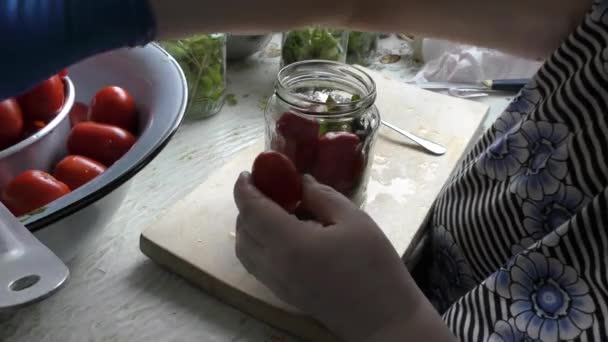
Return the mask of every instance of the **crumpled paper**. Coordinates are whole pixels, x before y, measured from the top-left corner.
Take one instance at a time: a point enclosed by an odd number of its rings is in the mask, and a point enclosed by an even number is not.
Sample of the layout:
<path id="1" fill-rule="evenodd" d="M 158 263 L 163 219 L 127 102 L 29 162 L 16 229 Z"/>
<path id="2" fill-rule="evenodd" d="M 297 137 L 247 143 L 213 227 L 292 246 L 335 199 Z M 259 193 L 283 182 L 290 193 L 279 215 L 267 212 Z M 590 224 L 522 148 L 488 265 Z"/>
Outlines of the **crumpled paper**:
<path id="1" fill-rule="evenodd" d="M 421 46 L 421 54 L 425 64 L 412 80 L 417 83 L 428 82 L 444 82 L 465 83 L 480 82 L 486 80 L 523 78 L 531 78 L 541 66 L 543 62 L 530 60 L 518 57 L 495 50 L 460 44 L 442 40 L 430 39 L 423 39 Z"/>

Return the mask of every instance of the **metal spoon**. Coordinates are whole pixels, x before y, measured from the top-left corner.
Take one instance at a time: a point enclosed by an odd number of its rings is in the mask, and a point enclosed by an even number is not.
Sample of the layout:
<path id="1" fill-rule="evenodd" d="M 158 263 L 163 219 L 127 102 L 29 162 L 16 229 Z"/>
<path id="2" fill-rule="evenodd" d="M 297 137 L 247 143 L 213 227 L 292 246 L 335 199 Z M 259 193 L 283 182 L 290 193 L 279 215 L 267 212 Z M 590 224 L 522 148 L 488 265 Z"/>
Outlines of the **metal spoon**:
<path id="1" fill-rule="evenodd" d="M 69 276 L 69 271 L 65 264 L 46 247 L 33 236 L 30 232 L 18 219 L 14 217 L 4 205 L 0 203 L 0 312 L 12 310 L 45 298 L 57 291 L 65 283 Z"/>
<path id="2" fill-rule="evenodd" d="M 415 135 L 385 121 L 380 122 L 387 127 L 408 138 L 432 154 L 437 155 L 443 155 L 447 151 L 445 147 L 439 144 L 430 141 Z"/>

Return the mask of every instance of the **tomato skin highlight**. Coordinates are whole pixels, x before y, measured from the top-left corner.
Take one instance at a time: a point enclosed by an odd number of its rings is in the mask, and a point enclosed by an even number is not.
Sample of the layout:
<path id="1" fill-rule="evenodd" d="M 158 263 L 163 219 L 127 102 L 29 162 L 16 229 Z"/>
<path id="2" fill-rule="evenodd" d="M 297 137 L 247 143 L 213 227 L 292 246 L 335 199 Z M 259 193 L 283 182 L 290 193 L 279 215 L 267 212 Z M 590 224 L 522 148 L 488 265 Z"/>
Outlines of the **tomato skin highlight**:
<path id="1" fill-rule="evenodd" d="M 53 175 L 56 179 L 64 183 L 72 190 L 76 189 L 92 180 L 104 172 L 105 172 L 106 168 L 104 165 L 89 158 L 83 156 L 73 155 L 69 155 L 59 162 L 56 166 Z"/>
<path id="2" fill-rule="evenodd" d="M 110 86 L 100 90 L 94 97 L 91 102 L 88 119 L 95 122 L 108 124 L 120 127 L 132 133 L 136 133 L 138 120 L 136 107 L 133 97 L 125 90 L 116 86 Z"/>
<path id="3" fill-rule="evenodd" d="M 70 154 L 84 156 L 92 159 L 108 167 L 121 158 L 135 144 L 136 140 L 132 134 L 125 130 L 115 126 L 93 122 L 82 122 L 73 127 L 68 138 L 68 150 Z"/>
<path id="4" fill-rule="evenodd" d="M 311 120 L 289 112 L 285 112 L 276 122 L 276 131 L 278 135 L 278 139 L 274 144 L 273 148 L 283 153 L 291 159 L 300 173 L 306 173 L 310 172 L 316 158 L 318 145 L 318 138 L 320 126 L 317 121 Z"/>
<path id="5" fill-rule="evenodd" d="M 65 99 L 65 92 L 63 80 L 59 76 L 55 75 L 39 84 L 34 88 L 18 97 L 17 100 L 23 112 L 25 121 L 42 121 L 48 123 L 57 115 L 63 106 Z"/>
<path id="6" fill-rule="evenodd" d="M 332 187 L 343 194 L 347 194 L 354 189 L 362 174 L 362 170 L 364 167 L 364 161 L 361 149 L 360 140 L 358 136 L 352 133 L 346 132 L 328 132 L 319 139 L 318 152 L 318 156 L 313 169 L 312 174 L 319 182 Z"/>
<path id="7" fill-rule="evenodd" d="M 1 196 L 2 201 L 9 210 L 17 217 L 21 216 L 42 207 L 71 192 L 69 188 L 66 184 L 59 181 L 49 174 L 45 172 L 36 170 L 28 170 L 15 177 L 4 189 Z"/>
<path id="8" fill-rule="evenodd" d="M 20 107 L 15 99 L 8 99 L 0 102 L 0 150 L 10 147 L 20 139 L 23 133 L 24 127 L 23 115 Z"/>
<path id="9" fill-rule="evenodd" d="M 302 198 L 302 184 L 301 177 L 292 161 L 286 156 L 278 152 L 272 151 L 264 152 L 257 156 L 253 164 L 252 171 L 252 177 L 254 185 L 265 195 L 289 212 L 293 213 L 297 207 Z"/>

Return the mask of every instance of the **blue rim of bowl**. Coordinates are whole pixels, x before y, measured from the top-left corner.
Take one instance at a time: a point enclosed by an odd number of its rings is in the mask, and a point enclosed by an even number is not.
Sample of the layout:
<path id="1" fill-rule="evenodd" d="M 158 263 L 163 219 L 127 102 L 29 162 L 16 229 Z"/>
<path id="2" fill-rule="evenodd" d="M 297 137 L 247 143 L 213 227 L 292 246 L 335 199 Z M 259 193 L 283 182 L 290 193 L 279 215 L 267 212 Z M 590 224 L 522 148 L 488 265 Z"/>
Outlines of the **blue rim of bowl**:
<path id="1" fill-rule="evenodd" d="M 26 139 L 5 149 L 0 151 L 0 160 L 12 155 L 44 137 L 56 128 L 64 119 L 69 113 L 71 111 L 75 101 L 75 87 L 69 77 L 62 78 L 66 95 L 63 106 L 56 116 L 40 130 Z"/>
<path id="2" fill-rule="evenodd" d="M 178 63 L 172 56 L 156 43 L 152 43 L 148 45 L 158 50 L 168 58 L 179 74 L 181 82 L 182 92 L 182 99 L 171 124 L 165 132 L 167 132 L 158 139 L 156 144 L 149 148 L 146 153 L 141 156 L 137 162 L 129 166 L 118 176 L 113 179 L 103 186 L 95 190 L 64 206 L 60 206 L 64 199 L 68 198 L 70 194 L 53 202 L 41 210 L 19 217 L 19 218 L 28 229 L 33 232 L 40 230 L 98 201 L 109 194 L 128 181 L 152 161 L 164 148 L 175 134 L 183 119 L 187 104 L 188 92 L 186 77 Z M 133 148 L 122 159 L 128 159 L 128 156 L 133 152 Z M 85 190 L 86 186 L 73 192 Z M 99 177 L 88 184 L 91 184 L 102 177 Z"/>

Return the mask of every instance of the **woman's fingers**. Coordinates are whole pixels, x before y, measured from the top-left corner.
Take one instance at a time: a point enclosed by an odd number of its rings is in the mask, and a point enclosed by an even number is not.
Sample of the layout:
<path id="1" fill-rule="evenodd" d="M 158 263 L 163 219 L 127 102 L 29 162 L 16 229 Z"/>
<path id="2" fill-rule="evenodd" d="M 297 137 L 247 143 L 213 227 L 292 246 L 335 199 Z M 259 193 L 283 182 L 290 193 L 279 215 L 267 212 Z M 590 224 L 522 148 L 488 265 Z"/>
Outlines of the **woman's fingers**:
<path id="1" fill-rule="evenodd" d="M 312 215 L 314 219 L 326 225 L 333 225 L 350 217 L 358 208 L 348 199 L 341 194 L 330 187 L 319 183 L 311 175 L 306 175 L 302 177 L 303 183 L 303 199 L 301 205 L 306 212 Z"/>
<path id="2" fill-rule="evenodd" d="M 234 187 L 234 198 L 240 214 L 243 220 L 247 221 L 247 225 L 242 226 L 250 236 L 265 246 L 274 245 L 279 245 L 299 237 L 299 232 L 302 230 L 297 229 L 301 222 L 278 205 L 264 195 L 253 185 L 250 174 L 245 172 L 240 175 Z"/>
<path id="3" fill-rule="evenodd" d="M 248 233 L 251 229 L 245 226 L 248 224 L 240 215 L 237 218 L 236 241 L 235 248 L 236 256 L 247 271 L 257 279 L 268 287 L 279 296 L 286 296 L 285 284 L 281 281 L 283 273 L 275 257 L 273 258 L 271 250 L 262 245 L 257 241 Z"/>
<path id="4" fill-rule="evenodd" d="M 247 229 L 244 227 L 245 223 L 240 215 L 237 218 L 236 240 L 235 247 L 236 255 L 248 272 L 256 276 L 259 272 L 259 265 L 264 265 L 266 262 L 265 252 L 264 247 L 247 233 Z"/>

